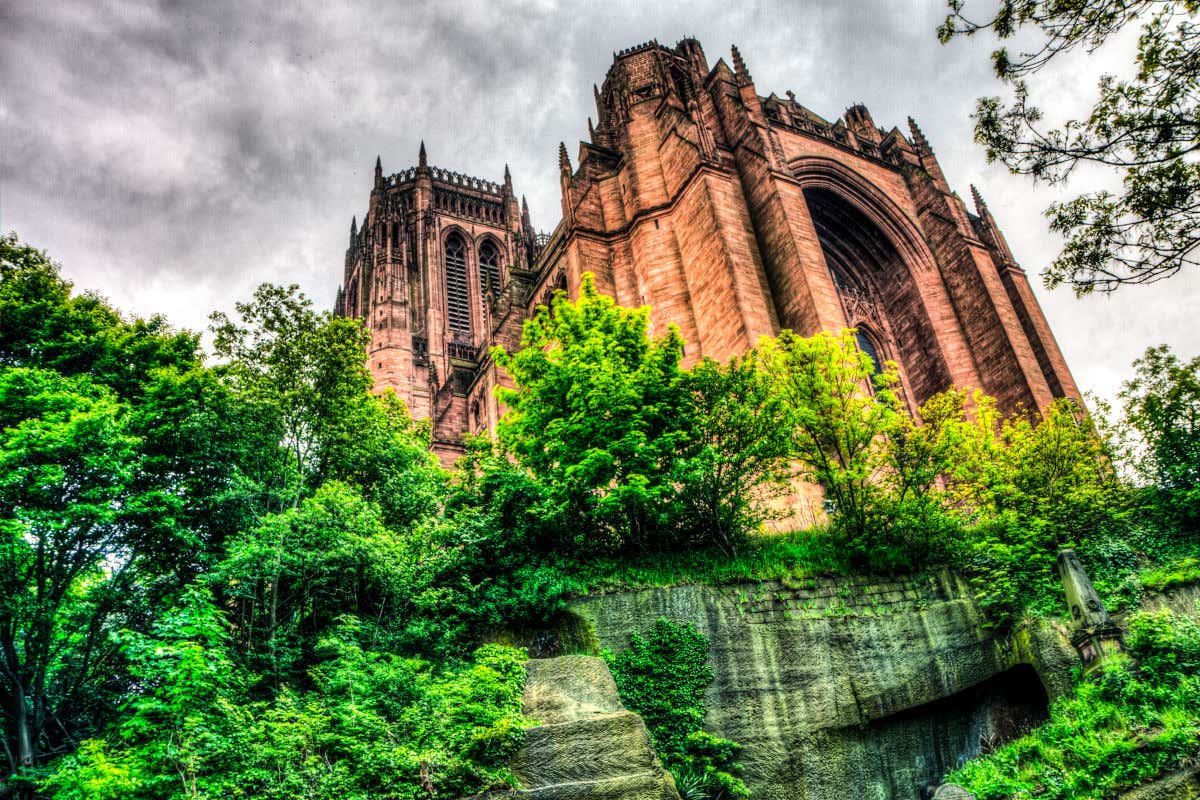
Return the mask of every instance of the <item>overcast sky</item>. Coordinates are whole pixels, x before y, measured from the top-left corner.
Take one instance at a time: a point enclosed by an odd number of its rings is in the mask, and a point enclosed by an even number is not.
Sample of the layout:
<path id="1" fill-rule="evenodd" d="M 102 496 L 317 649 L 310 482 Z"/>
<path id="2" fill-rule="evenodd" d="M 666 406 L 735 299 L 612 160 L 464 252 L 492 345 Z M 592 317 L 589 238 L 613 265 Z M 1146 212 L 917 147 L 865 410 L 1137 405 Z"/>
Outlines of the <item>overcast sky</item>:
<path id="1" fill-rule="evenodd" d="M 1037 273 L 1058 252 L 1041 212 L 1060 193 L 988 165 L 972 138 L 970 116 L 976 96 L 1000 92 L 986 59 L 992 43 L 981 39 L 940 46 L 933 31 L 944 13 L 944 0 L 813 0 L 663 4 L 611 2 L 569 4 L 538 0 L 476 0 L 472 2 L 305 2 L 255 4 L 239 0 L 145 3 L 110 0 L 0 0 L 0 227 L 49 252 L 79 288 L 97 290 L 124 310 L 141 315 L 162 312 L 179 326 L 202 329 L 211 310 L 228 308 L 260 282 L 298 283 L 321 305 L 331 305 L 339 281 L 351 215 L 365 212 L 377 153 L 389 174 L 414 164 L 421 138 L 434 165 L 498 181 L 509 163 L 517 192 L 527 194 L 536 228 L 550 230 L 558 221 L 557 145 L 565 139 L 573 160 L 593 108 L 591 84 L 601 81 L 614 51 L 654 38 L 668 45 L 689 34 L 700 38 L 711 65 L 737 43 L 762 95 L 793 89 L 799 101 L 832 120 L 853 102 L 864 102 L 885 129 L 914 115 L 928 137 L 952 186 L 966 198 L 970 182 L 978 185 L 1027 271 L 1081 388 L 1111 397 L 1130 373 L 1130 362 L 1150 344 L 1168 343 L 1188 358 L 1200 351 L 1200 273 L 1078 301 L 1068 290 L 1043 290 Z M 1129 61 L 1129 37 L 1094 56 L 1074 58 L 1035 83 L 1035 99 L 1053 111 L 1079 110 L 1093 94 L 1097 75 Z"/>

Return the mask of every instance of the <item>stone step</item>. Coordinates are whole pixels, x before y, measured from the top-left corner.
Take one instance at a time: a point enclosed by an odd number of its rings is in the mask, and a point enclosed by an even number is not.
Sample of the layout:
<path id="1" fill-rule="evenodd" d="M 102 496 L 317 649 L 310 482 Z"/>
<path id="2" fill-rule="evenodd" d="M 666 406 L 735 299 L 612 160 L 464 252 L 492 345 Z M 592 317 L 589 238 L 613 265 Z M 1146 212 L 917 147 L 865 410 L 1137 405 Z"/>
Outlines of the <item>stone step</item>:
<path id="1" fill-rule="evenodd" d="M 620 711 L 561 723 L 536 727 L 527 731 L 525 746 L 510 765 L 524 788 L 533 789 L 548 786 L 590 781 L 594 782 L 626 776 L 660 771 L 657 757 L 645 726 L 640 716 L 628 711 Z"/>

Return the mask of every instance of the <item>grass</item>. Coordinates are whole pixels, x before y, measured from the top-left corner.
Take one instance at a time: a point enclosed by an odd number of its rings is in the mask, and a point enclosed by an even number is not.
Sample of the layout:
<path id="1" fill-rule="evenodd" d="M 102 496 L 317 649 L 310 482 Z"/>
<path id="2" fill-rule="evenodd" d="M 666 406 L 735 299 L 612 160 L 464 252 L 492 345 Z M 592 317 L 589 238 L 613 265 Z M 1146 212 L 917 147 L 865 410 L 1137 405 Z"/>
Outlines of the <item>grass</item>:
<path id="1" fill-rule="evenodd" d="M 1177 587 L 1196 583 L 1200 583 L 1200 558 L 1192 556 L 1177 559 L 1142 572 L 1139 577 L 1141 586 L 1144 590 L 1152 592 L 1163 592 Z"/>
<path id="2" fill-rule="evenodd" d="M 843 551 L 825 529 L 815 528 L 788 533 L 752 535 L 733 558 L 717 550 L 694 550 L 685 552 L 651 554 L 635 557 L 594 559 L 571 566 L 572 577 L 579 582 L 580 593 L 599 593 L 628 589 L 662 587 L 680 585 L 719 585 L 777 580 L 792 582 L 826 576 L 847 575 L 853 572 Z"/>

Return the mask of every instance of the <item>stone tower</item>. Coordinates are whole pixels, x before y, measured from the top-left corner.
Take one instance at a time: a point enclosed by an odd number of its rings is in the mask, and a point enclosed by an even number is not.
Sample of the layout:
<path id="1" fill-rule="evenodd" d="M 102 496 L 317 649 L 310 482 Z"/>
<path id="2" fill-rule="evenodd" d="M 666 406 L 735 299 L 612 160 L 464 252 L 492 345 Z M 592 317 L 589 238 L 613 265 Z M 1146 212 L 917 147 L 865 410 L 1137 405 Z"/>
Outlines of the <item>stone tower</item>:
<path id="1" fill-rule="evenodd" d="M 488 409 L 467 403 L 468 394 L 491 397 L 475 385 L 495 372 L 484 369 L 487 348 L 502 334 L 511 315 L 509 297 L 520 285 L 537 251 L 527 209 L 519 208 L 507 167 L 501 184 L 430 166 L 422 142 L 416 166 L 387 176 L 377 158 L 369 204 L 360 229 L 352 219 L 342 285 L 335 302 L 335 314 L 361 318 L 370 332 L 369 365 L 377 391 L 394 388 L 416 419 L 431 419 L 434 449 L 449 464 L 461 453 L 463 432 L 490 428 L 495 419 L 494 399 Z M 507 328 L 520 327 L 515 319 Z"/>
<path id="2" fill-rule="evenodd" d="M 738 49 L 710 67 L 699 41 L 686 38 L 672 48 L 651 42 L 616 53 L 601 86 L 593 88 L 597 118 L 573 160 L 565 144 L 557 147 L 563 217 L 550 236 L 535 235 L 525 209 L 519 209 L 507 171 L 502 185 L 430 168 L 422 148 L 417 166 L 385 178 L 378 163 L 369 208 L 361 229 L 353 225 L 337 312 L 362 318 L 372 334 L 370 366 L 378 388 L 394 387 L 416 416 L 433 419 L 435 448 L 447 463 L 460 452 L 463 433 L 493 429 L 500 414 L 493 388 L 507 380 L 486 356 L 489 344 L 517 345 L 521 323 L 560 288 L 575 294 L 584 271 L 595 274 L 597 287 L 625 306 L 649 305 L 655 333 L 677 324 L 686 342 L 685 364 L 707 357 L 723 361 L 786 327 L 804 335 L 854 327 L 861 347 L 875 360 L 898 363 L 904 399 L 912 409 L 949 386 L 983 389 L 1006 411 L 1043 408 L 1056 398 L 1080 395 L 1030 286 L 981 196 L 972 186 L 973 212 L 949 186 L 928 140 L 910 118 L 907 132 L 878 127 L 866 107 L 854 104 L 832 123 L 797 102 L 793 94 L 761 96 Z"/>

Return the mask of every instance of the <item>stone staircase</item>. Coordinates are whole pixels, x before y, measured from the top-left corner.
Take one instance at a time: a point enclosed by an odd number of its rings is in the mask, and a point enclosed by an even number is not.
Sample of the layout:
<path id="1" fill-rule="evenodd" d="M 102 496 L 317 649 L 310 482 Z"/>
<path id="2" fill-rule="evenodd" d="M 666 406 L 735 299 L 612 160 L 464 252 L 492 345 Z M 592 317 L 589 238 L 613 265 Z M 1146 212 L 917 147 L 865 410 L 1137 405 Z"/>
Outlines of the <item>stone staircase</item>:
<path id="1" fill-rule="evenodd" d="M 527 731 L 526 743 L 510 765 L 522 788 L 505 793 L 492 793 L 491 798 L 510 797 L 543 800 L 680 800 L 672 778 L 661 766 L 641 717 L 623 708 L 611 675 L 603 659 L 580 656 L 567 656 L 556 658 L 531 660 L 527 665 L 528 677 L 524 694 L 524 712 L 544 724 Z"/>

